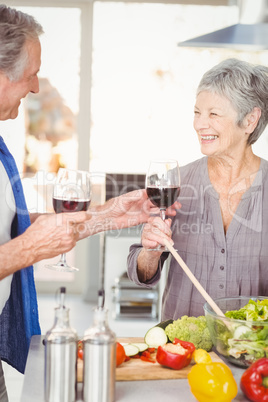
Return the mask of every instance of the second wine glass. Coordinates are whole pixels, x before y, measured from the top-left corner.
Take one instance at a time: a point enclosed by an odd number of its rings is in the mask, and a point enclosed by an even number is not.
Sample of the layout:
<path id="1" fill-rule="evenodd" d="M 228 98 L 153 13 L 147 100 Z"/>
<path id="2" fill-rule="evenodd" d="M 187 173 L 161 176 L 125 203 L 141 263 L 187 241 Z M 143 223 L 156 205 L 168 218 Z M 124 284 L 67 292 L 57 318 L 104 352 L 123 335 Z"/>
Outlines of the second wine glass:
<path id="1" fill-rule="evenodd" d="M 53 190 L 53 206 L 55 213 L 86 211 L 90 205 L 91 197 L 90 173 L 86 171 L 74 170 L 59 168 Z M 80 270 L 77 268 L 69 265 L 66 261 L 66 254 L 64 253 L 58 263 L 45 265 L 48 268 L 58 271 L 71 272 Z"/>
<path id="2" fill-rule="evenodd" d="M 150 162 L 149 168 L 146 177 L 146 188 L 147 194 L 152 203 L 160 209 L 160 216 L 164 221 L 166 217 L 166 209 L 170 206 L 174 204 L 178 197 L 180 192 L 180 174 L 178 162 L 175 160 L 156 160 Z M 162 248 L 160 246 L 158 249 Z M 167 249 L 164 251 L 168 251 Z"/>

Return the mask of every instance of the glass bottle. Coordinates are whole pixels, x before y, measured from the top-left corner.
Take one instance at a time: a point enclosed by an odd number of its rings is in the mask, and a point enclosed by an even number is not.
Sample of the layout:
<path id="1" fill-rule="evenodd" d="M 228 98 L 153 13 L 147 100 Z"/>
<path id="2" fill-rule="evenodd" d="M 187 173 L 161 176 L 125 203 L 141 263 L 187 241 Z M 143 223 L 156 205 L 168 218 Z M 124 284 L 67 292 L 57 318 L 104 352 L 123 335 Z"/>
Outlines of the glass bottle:
<path id="1" fill-rule="evenodd" d="M 45 340 L 45 402 L 75 402 L 76 398 L 76 372 L 77 350 L 77 344 L 78 338 L 75 330 L 70 327 L 69 320 L 69 309 L 65 307 L 65 298 L 66 288 L 61 286 L 60 291 L 60 305 L 55 310 L 55 318 L 53 327 L 46 333 Z"/>
<path id="2" fill-rule="evenodd" d="M 115 398 L 115 380 L 116 358 L 116 336 L 108 326 L 108 318 L 107 320 L 108 311 L 102 307 L 98 307 L 94 309 L 93 326 L 85 331 L 83 342 L 84 342 L 84 372 L 83 377 L 84 381 L 83 390 L 83 402 L 114 402 Z"/>

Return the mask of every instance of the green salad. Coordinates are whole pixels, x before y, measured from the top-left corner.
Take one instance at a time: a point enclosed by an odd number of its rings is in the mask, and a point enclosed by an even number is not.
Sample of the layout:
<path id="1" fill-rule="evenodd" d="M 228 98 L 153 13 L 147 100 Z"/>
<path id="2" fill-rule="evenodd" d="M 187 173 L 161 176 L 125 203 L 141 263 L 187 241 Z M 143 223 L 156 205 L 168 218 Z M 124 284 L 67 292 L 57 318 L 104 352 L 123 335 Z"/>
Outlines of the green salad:
<path id="1" fill-rule="evenodd" d="M 254 301 L 251 298 L 248 303 L 242 308 L 238 310 L 228 311 L 224 315 L 231 319 L 240 320 L 240 322 L 228 324 L 224 320 L 210 320 L 210 317 L 207 317 L 213 341 L 218 351 L 229 358 L 234 359 L 234 363 L 243 366 L 248 366 L 258 359 L 264 357 L 268 357 L 268 299 Z"/>

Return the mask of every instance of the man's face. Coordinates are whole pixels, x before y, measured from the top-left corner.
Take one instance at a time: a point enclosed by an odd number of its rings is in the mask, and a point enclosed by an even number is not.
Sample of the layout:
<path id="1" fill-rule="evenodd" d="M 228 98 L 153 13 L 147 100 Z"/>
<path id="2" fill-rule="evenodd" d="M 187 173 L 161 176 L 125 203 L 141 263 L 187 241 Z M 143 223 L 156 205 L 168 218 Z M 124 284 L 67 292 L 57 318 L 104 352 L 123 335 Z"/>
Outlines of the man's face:
<path id="1" fill-rule="evenodd" d="M 23 99 L 30 92 L 35 93 L 39 93 L 39 84 L 37 74 L 39 71 L 41 63 L 41 46 L 39 40 L 34 41 L 27 41 L 25 46 L 28 52 L 28 63 L 24 71 L 23 76 L 19 80 L 15 82 L 8 79 L 4 73 L 0 72 L 0 120 L 16 119 L 18 112 L 22 97 Z"/>

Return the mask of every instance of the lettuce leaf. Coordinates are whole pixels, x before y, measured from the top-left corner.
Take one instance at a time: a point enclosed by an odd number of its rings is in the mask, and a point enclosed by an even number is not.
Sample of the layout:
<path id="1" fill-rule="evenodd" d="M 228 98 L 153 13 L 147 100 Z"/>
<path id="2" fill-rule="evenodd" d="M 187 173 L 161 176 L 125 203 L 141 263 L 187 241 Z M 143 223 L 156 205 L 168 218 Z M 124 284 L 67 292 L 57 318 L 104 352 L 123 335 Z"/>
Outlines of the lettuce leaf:
<path id="1" fill-rule="evenodd" d="M 247 305 L 238 310 L 233 310 L 225 312 L 225 316 L 229 318 L 250 321 L 268 321 L 268 299 L 255 301 L 251 299 L 250 299 Z"/>

